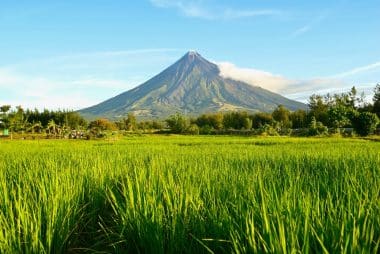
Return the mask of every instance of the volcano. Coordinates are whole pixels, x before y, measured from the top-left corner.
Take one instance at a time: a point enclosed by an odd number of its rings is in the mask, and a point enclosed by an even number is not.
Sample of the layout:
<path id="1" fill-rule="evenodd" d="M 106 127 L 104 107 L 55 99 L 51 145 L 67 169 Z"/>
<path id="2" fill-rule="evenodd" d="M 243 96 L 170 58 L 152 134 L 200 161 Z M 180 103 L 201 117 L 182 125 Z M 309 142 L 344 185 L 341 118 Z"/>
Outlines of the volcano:
<path id="1" fill-rule="evenodd" d="M 194 51 L 190 51 L 175 63 L 154 77 L 142 84 L 132 89 L 91 107 L 80 110 L 79 113 L 85 117 L 91 119 L 99 117 L 105 117 L 113 119 L 124 117 L 130 112 L 139 118 L 145 119 L 154 118 L 164 118 L 177 112 L 191 116 L 195 116 L 204 113 L 208 113 L 228 111 L 267 112 L 273 111 L 278 105 L 282 105 L 291 110 L 303 109 L 307 108 L 305 104 L 292 100 L 257 86 L 243 82 L 227 78 L 223 78 L 217 65 L 205 59 L 198 53 Z"/>

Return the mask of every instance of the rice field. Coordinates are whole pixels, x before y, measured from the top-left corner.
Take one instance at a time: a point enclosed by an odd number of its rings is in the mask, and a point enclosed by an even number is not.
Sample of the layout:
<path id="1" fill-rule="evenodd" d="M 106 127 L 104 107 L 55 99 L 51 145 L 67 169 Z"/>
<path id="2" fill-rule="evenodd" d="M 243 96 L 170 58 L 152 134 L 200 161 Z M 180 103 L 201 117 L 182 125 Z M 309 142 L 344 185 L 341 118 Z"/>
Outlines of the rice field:
<path id="1" fill-rule="evenodd" d="M 52 140 L 16 141 L 0 141 L 0 253 L 263 253 L 378 253 L 380 242 L 380 143 L 371 140 L 332 138 L 278 138 L 159 136 L 130 137 L 115 140 L 94 141 Z"/>

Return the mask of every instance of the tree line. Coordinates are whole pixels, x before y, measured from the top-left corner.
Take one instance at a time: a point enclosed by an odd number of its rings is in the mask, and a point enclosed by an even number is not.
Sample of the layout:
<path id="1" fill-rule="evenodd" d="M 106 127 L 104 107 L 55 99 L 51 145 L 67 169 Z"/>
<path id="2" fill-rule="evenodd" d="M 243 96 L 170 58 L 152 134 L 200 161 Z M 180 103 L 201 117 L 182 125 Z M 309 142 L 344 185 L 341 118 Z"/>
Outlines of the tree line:
<path id="1" fill-rule="evenodd" d="M 335 133 L 342 134 L 351 134 L 355 133 L 361 136 L 369 135 L 375 132 L 378 127 L 380 115 L 380 84 L 375 87 L 372 102 L 366 102 L 363 94 L 359 96 L 354 86 L 348 93 L 320 95 L 312 95 L 308 102 L 308 110 L 291 111 L 280 104 L 272 113 L 259 112 L 255 113 L 241 112 L 210 113 L 190 118 L 178 113 L 162 121 L 157 120 L 139 121 L 131 112 L 124 118 L 114 122 L 104 118 L 88 122 L 76 112 L 63 110 L 52 111 L 48 110 L 25 110 L 20 106 L 13 109 L 8 105 L 0 106 L 0 129 L 8 129 L 14 133 L 21 133 L 44 134 L 62 137 L 102 137 L 113 131 L 133 132 L 150 130 L 160 132 L 167 132 L 181 134 L 236 134 L 285 135 L 307 136 L 324 135 Z"/>
<path id="2" fill-rule="evenodd" d="M 265 113 L 261 112 L 250 114 L 246 112 L 234 112 L 209 114 L 205 114 L 193 119 L 187 119 L 178 113 L 165 121 L 174 133 L 190 133 L 213 134 L 233 132 L 234 130 L 249 131 L 256 134 L 279 135 L 288 135 L 292 134 L 302 136 L 311 136 L 332 134 L 336 133 L 341 134 L 351 134 L 355 133 L 361 136 L 369 135 L 374 133 L 379 124 L 380 112 L 380 83 L 375 88 L 372 103 L 365 101 L 364 94 L 358 95 L 356 88 L 354 86 L 348 93 L 320 95 L 313 95 L 309 98 L 308 105 L 308 110 L 298 110 L 292 112 L 280 104 L 272 113 Z"/>
<path id="3" fill-rule="evenodd" d="M 10 105 L 4 105 L 0 107 L 0 129 L 8 129 L 12 132 L 17 133 L 40 133 L 44 132 L 56 134 L 57 132 L 61 132 L 65 130 L 81 129 L 85 129 L 87 125 L 87 121 L 76 112 L 65 110 L 46 110 L 40 111 L 37 109 L 32 110 L 28 109 L 24 110 L 20 105 L 13 109 L 12 109 Z"/>

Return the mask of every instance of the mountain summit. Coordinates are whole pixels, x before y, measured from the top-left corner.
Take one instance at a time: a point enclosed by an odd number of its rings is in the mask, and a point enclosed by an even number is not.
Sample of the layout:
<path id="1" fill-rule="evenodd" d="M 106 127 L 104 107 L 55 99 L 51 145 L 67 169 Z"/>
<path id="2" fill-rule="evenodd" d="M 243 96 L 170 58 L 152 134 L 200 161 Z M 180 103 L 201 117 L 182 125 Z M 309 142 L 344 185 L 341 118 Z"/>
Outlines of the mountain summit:
<path id="1" fill-rule="evenodd" d="M 126 116 L 129 112 L 133 112 L 137 116 L 141 118 L 162 118 L 177 112 L 192 115 L 198 115 L 203 113 L 223 111 L 233 111 L 235 110 L 252 112 L 263 111 L 269 112 L 275 109 L 279 105 L 283 105 L 291 110 L 302 109 L 306 108 L 306 105 L 299 102 L 288 99 L 282 96 L 259 87 L 231 79 L 227 79 L 220 76 L 220 71 L 217 65 L 208 61 L 195 51 L 190 51 L 175 63 L 156 76 L 137 87 L 91 107 L 83 109 L 78 112 L 84 116 L 90 118 L 102 117 L 117 118 Z"/>

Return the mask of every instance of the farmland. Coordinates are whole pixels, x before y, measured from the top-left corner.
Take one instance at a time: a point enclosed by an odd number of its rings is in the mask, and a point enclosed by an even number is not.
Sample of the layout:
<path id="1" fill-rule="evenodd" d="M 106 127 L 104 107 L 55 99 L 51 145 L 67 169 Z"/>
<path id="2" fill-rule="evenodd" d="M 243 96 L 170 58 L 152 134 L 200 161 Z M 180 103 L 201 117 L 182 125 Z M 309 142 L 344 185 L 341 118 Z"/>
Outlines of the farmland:
<path id="1" fill-rule="evenodd" d="M 322 253 L 380 252 L 380 143 L 373 140 L 333 138 L 261 138 L 208 136 L 131 136 L 113 140 L 82 141 L 68 140 L 0 141 L 0 253 L 230 253 L 285 252 Z"/>

